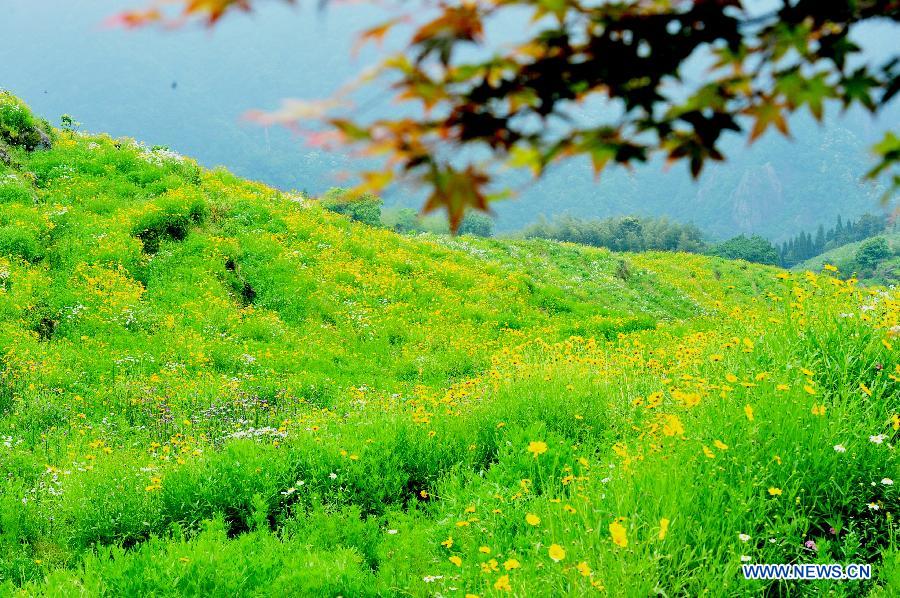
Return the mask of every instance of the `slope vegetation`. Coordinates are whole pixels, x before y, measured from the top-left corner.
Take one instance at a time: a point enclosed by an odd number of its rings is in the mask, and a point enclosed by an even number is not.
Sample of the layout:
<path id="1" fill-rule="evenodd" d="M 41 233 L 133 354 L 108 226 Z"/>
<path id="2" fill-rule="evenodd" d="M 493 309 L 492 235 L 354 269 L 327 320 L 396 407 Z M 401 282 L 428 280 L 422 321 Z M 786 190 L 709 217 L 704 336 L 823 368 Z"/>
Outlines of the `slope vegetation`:
<path id="1" fill-rule="evenodd" d="M 552 242 L 406 237 L 352 223 L 303 200 L 128 140 L 52 130 L 51 150 L 7 140 L 9 164 L 0 164 L 0 468 L 0 593 L 29 595 L 582 595 L 817 593 L 891 595 L 900 585 L 897 538 L 897 459 L 900 307 L 895 293 L 860 289 L 839 280 L 687 254 L 621 254 Z M 807 582 L 744 581 L 739 567 L 747 562 L 871 562 L 872 580 Z M 21 106 L 13 97 L 0 95 L 0 106 Z"/>

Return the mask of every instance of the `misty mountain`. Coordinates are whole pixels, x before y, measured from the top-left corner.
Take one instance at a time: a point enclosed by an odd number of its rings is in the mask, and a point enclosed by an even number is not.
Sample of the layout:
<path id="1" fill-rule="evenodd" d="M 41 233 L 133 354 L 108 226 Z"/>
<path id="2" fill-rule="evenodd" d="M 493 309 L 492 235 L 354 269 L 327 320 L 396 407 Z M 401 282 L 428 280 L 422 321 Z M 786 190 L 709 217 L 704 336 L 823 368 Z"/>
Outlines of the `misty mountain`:
<path id="1" fill-rule="evenodd" d="M 350 57 L 355 34 L 385 17 L 377 8 L 356 4 L 319 11 L 311 4 L 298 11 L 274 3 L 248 16 L 231 17 L 214 30 L 126 31 L 104 27 L 104 19 L 124 7 L 134 7 L 138 0 L 108 0 L 86 3 L 50 1 L 7 3 L 0 26 L 0 85 L 25 99 L 37 112 L 55 123 L 62 113 L 69 113 L 88 130 L 133 137 L 151 144 L 165 144 L 208 165 L 224 165 L 240 175 L 318 195 L 339 184 L 355 164 L 349 157 L 309 148 L 287 130 L 262 128 L 240 119 L 248 109 L 273 109 L 285 97 L 320 98 L 330 94 L 382 55 L 371 46 L 354 58 Z M 792 140 L 769 134 L 750 148 L 738 137 L 725 141 L 730 161 L 709 167 L 698 182 L 692 181 L 682 164 L 668 172 L 660 161 L 629 171 L 614 168 L 597 180 L 586 163 L 575 162 L 558 166 L 537 183 L 520 176 L 508 177 L 519 196 L 496 206 L 498 231 L 519 229 L 541 215 L 570 214 L 586 218 L 621 215 L 662 216 L 696 224 L 715 238 L 755 232 L 779 241 L 797 232 L 833 222 L 838 214 L 849 217 L 882 209 L 877 202 L 882 190 L 859 180 L 872 164 L 867 148 L 887 128 L 900 122 L 900 110 L 895 102 L 877 121 L 857 110 L 841 116 L 833 106 L 823 127 L 804 114 L 792 120 Z M 866 48 L 876 53 L 890 47 L 889 33 L 876 30 L 866 37 Z M 398 190 L 385 199 L 390 203 L 419 207 L 419 195 Z"/>

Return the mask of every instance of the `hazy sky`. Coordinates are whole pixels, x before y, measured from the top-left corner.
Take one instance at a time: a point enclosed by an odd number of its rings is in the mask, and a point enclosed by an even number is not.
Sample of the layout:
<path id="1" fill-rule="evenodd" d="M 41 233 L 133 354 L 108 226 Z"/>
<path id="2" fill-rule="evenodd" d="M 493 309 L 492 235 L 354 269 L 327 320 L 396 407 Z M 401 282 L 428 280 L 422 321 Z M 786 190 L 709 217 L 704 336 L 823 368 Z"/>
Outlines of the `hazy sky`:
<path id="1" fill-rule="evenodd" d="M 11 90 L 54 123 L 63 112 L 73 115 L 87 130 L 134 137 L 152 144 L 165 144 L 210 166 L 222 164 L 242 175 L 317 193 L 339 182 L 335 174 L 352 166 L 344 156 L 315 152 L 285 131 L 267 131 L 239 119 L 249 108 L 273 109 L 285 97 L 319 98 L 327 96 L 375 59 L 371 45 L 354 59 L 350 51 L 357 32 L 381 20 L 384 15 L 365 3 L 332 6 L 319 12 L 312 1 L 299 11 L 274 2 L 261 2 L 254 14 L 228 16 L 212 31 L 197 26 L 175 31 L 109 29 L 102 21 L 122 8 L 140 6 L 142 0 L 1 0 L 3 17 L 0 22 L 0 87 Z M 710 230 L 719 235 L 758 229 L 776 236 L 787 233 L 790 227 L 766 228 L 759 218 L 744 223 L 732 213 L 717 220 L 710 206 L 700 206 L 703 183 L 693 184 L 680 167 L 664 175 L 654 166 L 638 171 L 637 176 L 619 171 L 596 187 L 589 169 L 569 167 L 524 192 L 522 200 L 498 207 L 501 227 L 518 226 L 541 213 L 571 210 L 582 215 L 604 216 L 624 212 L 658 213 L 689 221 L 701 207 L 711 213 L 699 219 L 723 226 Z M 849 124 L 834 120 L 824 128 L 805 126 L 796 137 L 797 155 L 828 143 L 829 130 L 842 125 L 863 143 L 870 143 L 887 126 L 896 126 L 900 111 L 894 109 L 885 122 L 858 116 Z M 736 159 L 713 172 L 717 195 L 735 194 L 734 188 L 781 146 L 764 144 L 748 150 L 742 141 L 732 143 Z M 874 55 L 897 53 L 896 29 L 886 25 L 872 27 L 861 37 Z M 831 206 L 819 213 L 816 209 L 796 221 L 799 227 L 820 219 L 830 222 L 840 208 Z M 846 212 L 860 212 L 865 200 L 858 198 Z M 802 180 L 790 172 L 780 172 L 780 178 Z M 856 170 L 862 173 L 868 164 L 861 160 Z M 728 209 L 728 197 L 721 197 L 722 209 Z M 568 197 L 571 189 L 578 189 L 579 197 Z"/>

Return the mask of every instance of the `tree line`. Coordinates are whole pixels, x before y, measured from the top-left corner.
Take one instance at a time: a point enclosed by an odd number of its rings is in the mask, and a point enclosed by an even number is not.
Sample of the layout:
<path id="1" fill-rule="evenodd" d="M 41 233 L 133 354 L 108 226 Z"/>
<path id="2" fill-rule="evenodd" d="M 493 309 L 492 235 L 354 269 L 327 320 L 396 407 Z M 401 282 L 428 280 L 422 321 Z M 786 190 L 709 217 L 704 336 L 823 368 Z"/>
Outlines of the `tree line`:
<path id="1" fill-rule="evenodd" d="M 835 248 L 869 238 L 885 231 L 888 225 L 888 219 L 883 215 L 864 214 L 855 221 L 849 219 L 845 224 L 839 215 L 835 225 L 826 230 L 823 225 L 819 225 L 815 233 L 803 232 L 796 235 L 778 246 L 779 260 L 780 265 L 790 267 Z"/>
<path id="2" fill-rule="evenodd" d="M 706 249 L 702 231 L 696 225 L 677 223 L 664 218 L 646 218 L 631 216 L 587 220 L 568 215 L 563 215 L 550 220 L 542 217 L 539 221 L 523 229 L 520 234 L 526 238 L 543 238 L 607 248 L 616 251 L 679 251 L 701 253 Z"/>
<path id="3" fill-rule="evenodd" d="M 534 223 L 513 234 L 517 237 L 546 239 L 630 252 L 655 251 L 675 251 L 706 254 L 789 268 L 830 250 L 866 239 L 872 240 L 856 261 L 843 265 L 851 271 L 873 271 L 878 264 L 892 254 L 884 240 L 876 237 L 891 226 L 886 216 L 867 214 L 846 221 L 839 215 L 835 225 L 827 229 L 820 224 L 815 233 L 804 231 L 777 245 L 759 235 L 739 235 L 721 242 L 709 242 L 703 231 L 692 223 L 684 224 L 664 218 L 625 216 L 596 219 L 585 219 L 566 214 L 549 219 L 542 216 Z M 446 219 L 438 215 L 426 216 L 411 208 L 397 206 L 385 208 L 381 199 L 371 193 L 358 198 L 344 189 L 333 188 L 319 200 L 324 208 L 368 225 L 390 229 L 403 234 L 429 233 L 450 234 L 450 228 Z M 494 236 L 494 220 L 480 212 L 468 211 L 457 230 L 459 234 L 486 237 Z"/>

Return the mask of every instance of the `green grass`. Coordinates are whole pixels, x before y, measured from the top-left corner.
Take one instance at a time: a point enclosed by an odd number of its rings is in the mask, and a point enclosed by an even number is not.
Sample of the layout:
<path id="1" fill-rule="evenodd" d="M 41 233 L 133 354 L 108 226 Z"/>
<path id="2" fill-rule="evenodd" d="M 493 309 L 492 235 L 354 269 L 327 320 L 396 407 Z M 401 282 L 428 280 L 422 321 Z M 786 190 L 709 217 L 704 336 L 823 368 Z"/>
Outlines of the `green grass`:
<path id="1" fill-rule="evenodd" d="M 58 131 L 52 150 L 11 149 L 13 165 L 0 167 L 0 502 L 0 595 L 392 596 L 539 595 L 896 595 L 900 582 L 897 535 L 898 479 L 900 302 L 895 292 L 859 288 L 842 280 L 688 254 L 624 254 L 552 242 L 398 235 L 347 220 L 306 201 L 128 140 Z M 745 563 L 872 563 L 875 579 L 863 582 L 744 582 L 739 568 Z"/>

